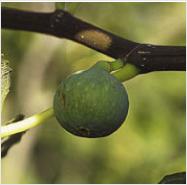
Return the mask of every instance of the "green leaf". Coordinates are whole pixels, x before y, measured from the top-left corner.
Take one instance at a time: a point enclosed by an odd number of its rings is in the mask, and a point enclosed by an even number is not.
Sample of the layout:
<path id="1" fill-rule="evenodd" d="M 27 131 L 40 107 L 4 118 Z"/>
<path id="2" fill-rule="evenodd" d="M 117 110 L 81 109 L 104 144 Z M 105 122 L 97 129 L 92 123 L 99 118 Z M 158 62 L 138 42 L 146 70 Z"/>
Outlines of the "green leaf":
<path id="1" fill-rule="evenodd" d="M 9 66 L 9 61 L 4 59 L 3 55 L 1 55 L 1 107 L 2 107 L 8 93 L 9 93 L 10 83 L 10 73 L 12 70 Z"/>

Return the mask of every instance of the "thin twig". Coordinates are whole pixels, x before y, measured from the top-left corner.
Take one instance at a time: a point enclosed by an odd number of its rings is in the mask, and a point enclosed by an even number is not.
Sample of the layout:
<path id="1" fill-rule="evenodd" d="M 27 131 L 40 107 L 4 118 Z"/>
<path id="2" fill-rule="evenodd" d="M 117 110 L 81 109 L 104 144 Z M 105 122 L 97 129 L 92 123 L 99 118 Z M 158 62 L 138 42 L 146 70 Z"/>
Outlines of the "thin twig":
<path id="1" fill-rule="evenodd" d="M 9 137 L 6 139 L 2 140 L 1 147 L 1 158 L 4 158 L 7 154 L 10 149 L 17 143 L 20 142 L 20 141 L 22 137 L 25 132 L 20 132 L 22 133 L 18 133 Z M 15 122 L 23 120 L 25 116 L 22 114 L 17 115 L 15 118 L 14 118 L 7 122 L 6 124 L 11 124 Z"/>

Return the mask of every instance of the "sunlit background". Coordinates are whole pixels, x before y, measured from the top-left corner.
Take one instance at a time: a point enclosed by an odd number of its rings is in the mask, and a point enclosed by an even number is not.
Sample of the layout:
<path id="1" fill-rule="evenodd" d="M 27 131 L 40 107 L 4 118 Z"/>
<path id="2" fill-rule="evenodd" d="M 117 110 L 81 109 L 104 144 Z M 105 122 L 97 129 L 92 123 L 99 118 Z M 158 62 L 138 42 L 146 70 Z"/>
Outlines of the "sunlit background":
<path id="1" fill-rule="evenodd" d="M 158 183 L 165 175 L 185 170 L 185 99 L 185 72 L 153 72 L 145 75 L 141 75 L 124 83 L 128 91 L 130 107 L 127 119 L 121 128 L 111 135 L 107 137 L 96 139 L 88 139 L 75 136 L 68 133 L 59 125 L 54 117 L 44 124 L 27 132 L 23 137 L 20 143 L 11 148 L 8 154 L 2 161 L 2 183 L 126 183 Z M 111 60 L 113 59 L 74 42 L 42 34 L 20 31 L 2 30 L 2 51 L 13 69 L 11 76 L 11 90 L 7 98 L 3 112 L 3 122 L 10 119 L 20 113 L 30 116 L 48 108 L 52 105 L 55 90 L 60 81 L 73 72 L 88 68 L 99 60 L 106 59 Z M 185 15 L 185 3 L 67 3 L 65 9 L 80 18 L 84 20 L 123 37 L 137 42 L 164 45 L 185 45 L 186 24 Z M 19 9 L 46 12 L 54 11 L 55 3 L 3 3 L 2 6 L 15 7 Z"/>

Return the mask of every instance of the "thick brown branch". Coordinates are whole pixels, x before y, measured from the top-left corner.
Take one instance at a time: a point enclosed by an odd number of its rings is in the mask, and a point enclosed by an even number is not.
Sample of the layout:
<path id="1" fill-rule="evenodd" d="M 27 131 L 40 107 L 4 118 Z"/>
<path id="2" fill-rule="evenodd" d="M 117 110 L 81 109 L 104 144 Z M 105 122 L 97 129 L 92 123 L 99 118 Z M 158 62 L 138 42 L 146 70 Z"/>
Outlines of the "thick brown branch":
<path id="1" fill-rule="evenodd" d="M 171 46 L 159 46 L 143 44 L 136 43 L 120 37 L 113 34 L 81 20 L 62 10 L 57 10 L 51 13 L 43 13 L 29 12 L 12 9 L 2 8 L 2 28 L 14 29 L 19 30 L 29 31 L 43 33 L 55 36 L 57 37 L 69 39 L 84 45 L 109 56 L 116 58 L 126 58 L 128 62 L 134 64 L 141 69 L 142 73 L 153 71 L 168 70 L 185 70 L 186 51 L 185 47 Z"/>
<path id="2" fill-rule="evenodd" d="M 142 73 L 154 71 L 174 71 L 172 70 L 181 71 L 185 71 L 186 65 L 186 48 L 181 46 L 175 46 L 177 47 L 171 46 L 158 46 L 147 44 L 137 46 L 130 54 L 126 56 L 128 62 L 133 64 L 139 67 L 142 71 Z"/>

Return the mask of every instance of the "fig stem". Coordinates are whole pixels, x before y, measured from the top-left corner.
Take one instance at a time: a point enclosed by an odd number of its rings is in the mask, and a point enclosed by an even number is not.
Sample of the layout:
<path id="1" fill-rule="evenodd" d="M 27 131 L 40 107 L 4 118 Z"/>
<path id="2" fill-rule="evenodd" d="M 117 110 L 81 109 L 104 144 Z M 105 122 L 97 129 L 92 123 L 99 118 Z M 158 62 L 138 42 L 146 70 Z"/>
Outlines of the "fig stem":
<path id="1" fill-rule="evenodd" d="M 34 115 L 30 117 L 20 121 L 4 126 L 1 127 L 1 131 L 0 134 L 1 138 L 9 136 L 17 133 L 22 132 L 39 125 L 44 123 L 45 121 L 54 116 L 54 113 L 53 108 L 50 108 L 44 111 Z"/>
<path id="2" fill-rule="evenodd" d="M 103 60 L 99 61 L 94 65 L 98 67 L 99 67 L 109 72 L 116 71 L 114 70 L 119 70 L 121 68 L 125 65 L 124 61 L 120 59 L 116 59 L 118 60 L 111 61 L 111 62 Z"/>
<path id="3" fill-rule="evenodd" d="M 124 61 L 120 59 L 118 59 L 109 63 L 110 64 L 110 68 L 112 72 L 113 71 L 117 70 L 121 68 L 125 65 Z"/>
<path id="4" fill-rule="evenodd" d="M 134 65 L 129 63 L 128 64 L 126 60 L 118 59 L 117 60 L 111 61 L 112 62 L 101 60 L 103 61 L 98 61 L 95 65 L 109 72 L 111 72 L 112 75 L 122 82 L 126 81 L 134 77 L 140 73 L 140 69 L 139 69 Z"/>
<path id="5" fill-rule="evenodd" d="M 126 81 L 134 77 L 140 73 L 140 70 L 135 66 L 129 63 L 128 63 L 122 68 L 121 68 L 118 70 L 112 73 L 112 75 L 122 82 Z"/>

